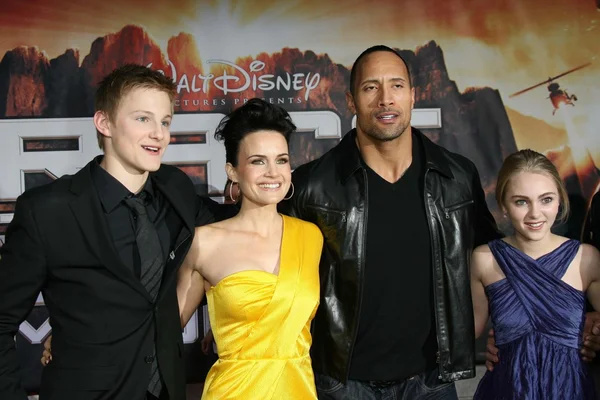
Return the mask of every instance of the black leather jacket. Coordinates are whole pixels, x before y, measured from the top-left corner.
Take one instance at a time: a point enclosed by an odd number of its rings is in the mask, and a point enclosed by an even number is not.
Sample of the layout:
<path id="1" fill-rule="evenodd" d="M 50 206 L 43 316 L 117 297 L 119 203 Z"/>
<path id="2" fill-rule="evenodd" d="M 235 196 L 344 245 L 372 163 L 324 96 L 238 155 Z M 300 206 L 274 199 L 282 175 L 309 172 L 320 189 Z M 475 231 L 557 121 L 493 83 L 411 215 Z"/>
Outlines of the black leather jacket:
<path id="1" fill-rule="evenodd" d="M 320 266 L 321 302 L 313 323 L 313 343 L 311 353 L 315 372 L 327 375 L 343 382 L 347 381 L 352 353 L 356 338 L 360 314 L 365 255 L 365 246 L 368 204 L 365 169 L 361 166 L 361 158 L 355 140 L 356 130 L 347 133 L 338 145 L 320 158 L 296 169 L 293 174 L 295 193 L 291 200 L 282 205 L 283 212 L 314 223 L 319 226 L 325 237 L 325 242 Z M 416 139 L 422 141 L 425 157 L 425 206 L 430 228 L 434 286 L 434 298 L 438 353 L 439 377 L 447 381 L 475 377 L 474 337 L 474 321 L 470 288 L 469 265 L 471 253 L 474 247 L 500 236 L 493 218 L 487 207 L 477 170 L 472 162 L 433 143 L 419 131 L 413 128 Z M 397 229 L 411 229 L 408 225 Z M 394 249 L 390 249 L 390 255 L 394 255 Z M 403 254 L 395 254 L 400 260 Z"/>

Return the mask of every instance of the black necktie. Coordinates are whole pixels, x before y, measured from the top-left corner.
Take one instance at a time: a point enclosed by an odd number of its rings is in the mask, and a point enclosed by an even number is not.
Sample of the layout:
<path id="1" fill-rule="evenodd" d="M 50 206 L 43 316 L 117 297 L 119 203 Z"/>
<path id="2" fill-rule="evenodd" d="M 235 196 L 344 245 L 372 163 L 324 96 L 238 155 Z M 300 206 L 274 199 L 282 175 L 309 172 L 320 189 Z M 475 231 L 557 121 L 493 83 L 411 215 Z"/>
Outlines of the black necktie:
<path id="1" fill-rule="evenodd" d="M 136 222 L 135 234 L 140 260 L 141 274 L 139 279 L 155 302 L 162 276 L 164 258 L 157 229 L 148 216 L 145 203 L 146 197 L 146 192 L 142 191 L 139 196 L 129 198 L 124 201 L 133 211 Z M 150 380 L 148 387 L 148 391 L 158 398 L 160 396 L 162 385 L 156 357 L 156 349 L 153 350 Z"/>

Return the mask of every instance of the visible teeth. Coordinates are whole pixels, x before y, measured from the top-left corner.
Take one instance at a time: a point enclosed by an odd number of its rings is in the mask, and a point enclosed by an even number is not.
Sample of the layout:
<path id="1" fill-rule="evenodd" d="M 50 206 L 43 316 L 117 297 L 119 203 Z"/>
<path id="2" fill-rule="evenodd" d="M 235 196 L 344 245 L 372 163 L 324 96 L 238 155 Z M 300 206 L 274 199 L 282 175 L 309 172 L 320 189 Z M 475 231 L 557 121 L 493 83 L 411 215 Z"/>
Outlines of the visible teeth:
<path id="1" fill-rule="evenodd" d="M 279 184 L 263 184 L 259 185 L 260 187 L 273 189 L 276 188 L 277 188 L 281 185 Z"/>
<path id="2" fill-rule="evenodd" d="M 527 225 L 529 225 L 533 227 L 538 227 L 542 225 L 542 222 L 538 222 L 540 223 L 530 223 Z"/>
<path id="3" fill-rule="evenodd" d="M 392 115 L 388 115 L 380 117 L 380 119 L 391 119 L 395 117 Z"/>
<path id="4" fill-rule="evenodd" d="M 145 149 L 150 150 L 156 152 L 158 151 L 158 148 L 154 147 L 144 146 Z"/>

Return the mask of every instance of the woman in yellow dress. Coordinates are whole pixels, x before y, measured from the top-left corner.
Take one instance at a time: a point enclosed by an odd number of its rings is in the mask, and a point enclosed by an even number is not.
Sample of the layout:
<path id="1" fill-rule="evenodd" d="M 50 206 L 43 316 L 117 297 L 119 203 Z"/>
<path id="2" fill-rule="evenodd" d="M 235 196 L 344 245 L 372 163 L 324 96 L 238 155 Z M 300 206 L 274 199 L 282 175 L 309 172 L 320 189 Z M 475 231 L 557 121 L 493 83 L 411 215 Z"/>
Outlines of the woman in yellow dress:
<path id="1" fill-rule="evenodd" d="M 284 197 L 293 195 L 287 138 L 296 129 L 288 113 L 283 109 L 258 99 L 253 99 L 225 117 L 214 136 L 224 142 L 226 149 L 226 170 L 228 177 L 238 188 L 241 207 L 237 216 L 216 223 L 196 228 L 194 241 L 178 276 L 178 289 L 182 326 L 186 324 L 206 293 L 211 326 L 217 347 L 219 359 L 207 374 L 202 400 L 239 399 L 243 400 L 292 399 L 317 399 L 309 351 L 311 344 L 310 325 L 319 303 L 319 263 L 323 241 L 322 235 L 316 225 L 277 213 L 277 205 Z"/>

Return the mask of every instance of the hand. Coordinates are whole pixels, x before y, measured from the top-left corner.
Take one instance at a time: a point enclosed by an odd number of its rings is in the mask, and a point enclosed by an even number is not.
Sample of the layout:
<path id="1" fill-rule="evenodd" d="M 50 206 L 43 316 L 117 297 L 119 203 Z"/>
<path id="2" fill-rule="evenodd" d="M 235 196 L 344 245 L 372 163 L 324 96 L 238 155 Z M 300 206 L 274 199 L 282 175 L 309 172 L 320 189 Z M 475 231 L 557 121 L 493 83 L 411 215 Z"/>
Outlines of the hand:
<path id="1" fill-rule="evenodd" d="M 52 361 L 51 346 L 52 335 L 50 335 L 46 340 L 44 343 L 44 349 L 43 354 L 41 358 L 41 362 L 43 366 L 47 365 Z"/>
<path id="2" fill-rule="evenodd" d="M 202 340 L 201 343 L 201 348 L 204 354 L 208 354 L 209 351 L 212 345 L 214 338 L 212 331 L 212 329 L 210 329 L 206 334 Z"/>
<path id="3" fill-rule="evenodd" d="M 499 362 L 498 354 L 499 350 L 495 345 L 495 334 L 493 329 L 490 329 L 488 333 L 488 338 L 486 348 L 487 352 L 486 353 L 486 367 L 488 371 L 492 371 L 495 364 Z"/>
<path id="4" fill-rule="evenodd" d="M 595 358 L 598 351 L 600 351 L 600 312 L 587 312 L 583 332 L 581 353 L 583 361 L 590 362 Z"/>

